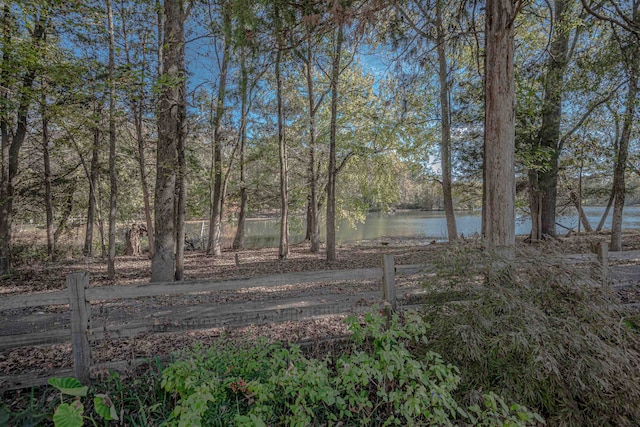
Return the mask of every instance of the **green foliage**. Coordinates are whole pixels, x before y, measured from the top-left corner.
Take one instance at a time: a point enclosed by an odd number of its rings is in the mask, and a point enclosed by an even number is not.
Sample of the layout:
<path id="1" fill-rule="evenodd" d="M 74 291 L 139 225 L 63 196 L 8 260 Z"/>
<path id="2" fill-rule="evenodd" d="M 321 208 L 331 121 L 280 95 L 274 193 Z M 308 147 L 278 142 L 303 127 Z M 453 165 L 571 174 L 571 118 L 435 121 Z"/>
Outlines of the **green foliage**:
<path id="1" fill-rule="evenodd" d="M 38 393 L 33 387 L 29 393 L 15 392 L 4 392 L 0 398 L 0 426 L 33 427 L 42 425 L 47 418 L 51 418 L 52 408 L 52 397 L 56 400 L 48 388 L 44 393 Z"/>
<path id="2" fill-rule="evenodd" d="M 106 394 L 111 398 L 114 407 L 121 408 L 122 425 L 144 427 L 156 424 L 169 418 L 172 406 L 171 397 L 161 388 L 161 364 L 156 359 L 146 368 L 130 376 L 122 376 L 116 372 L 111 373 L 101 381 L 95 384 L 96 396 Z"/>
<path id="3" fill-rule="evenodd" d="M 96 420 L 92 416 L 84 417 L 85 408 L 80 398 L 88 395 L 88 387 L 82 385 L 79 381 L 74 378 L 49 378 L 48 383 L 60 391 L 61 402 L 56 409 L 52 419 L 56 427 L 80 427 L 84 425 L 84 420 L 88 419 L 96 426 Z M 106 394 L 96 394 L 93 399 L 93 406 L 96 413 L 105 421 L 118 420 L 118 416 L 114 404 Z M 64 395 L 76 397 L 69 403 L 64 402 Z"/>
<path id="4" fill-rule="evenodd" d="M 437 261 L 438 275 L 429 281 L 430 294 L 426 319 L 431 325 L 432 348 L 445 356 L 445 360 L 460 367 L 463 380 L 456 396 L 471 403 L 482 401 L 475 390 L 494 391 L 506 399 L 519 402 L 537 410 L 553 425 L 575 426 L 632 425 L 640 418 L 640 385 L 636 380 L 640 371 L 640 339 L 633 323 L 615 296 L 600 286 L 600 268 L 596 265 L 591 280 L 589 267 L 567 266 L 550 247 L 523 250 L 512 262 L 487 253 L 483 246 L 460 245 L 442 254 Z"/>
<path id="5" fill-rule="evenodd" d="M 486 395 L 484 404 L 465 409 L 457 403 L 452 394 L 461 380 L 455 367 L 444 363 L 439 355 L 430 351 L 418 358 L 413 354 L 427 345 L 427 326 L 416 313 L 409 313 L 404 319 L 395 314 L 386 328 L 387 318 L 369 312 L 362 323 L 355 317 L 349 320 L 353 335 L 350 349 L 342 354 L 331 354 L 322 360 L 306 357 L 298 345 L 286 348 L 279 344 L 258 343 L 237 345 L 223 344 L 207 350 L 196 348 L 183 360 L 170 365 L 163 373 L 162 385 L 166 390 L 179 398 L 168 424 L 181 426 L 214 425 L 234 425 L 245 426 L 268 425 L 454 425 L 460 421 L 483 425 L 525 426 L 543 422 L 539 416 L 518 405 L 509 406 L 495 394 Z"/>

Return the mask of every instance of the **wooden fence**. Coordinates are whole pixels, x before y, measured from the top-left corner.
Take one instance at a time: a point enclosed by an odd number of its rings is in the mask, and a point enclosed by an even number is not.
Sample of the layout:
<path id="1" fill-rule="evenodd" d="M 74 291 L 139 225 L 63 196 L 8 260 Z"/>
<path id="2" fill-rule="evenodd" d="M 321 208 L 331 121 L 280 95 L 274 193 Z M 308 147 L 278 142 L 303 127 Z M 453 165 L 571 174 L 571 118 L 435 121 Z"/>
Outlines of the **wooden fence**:
<path id="1" fill-rule="evenodd" d="M 303 320 L 349 312 L 361 312 L 377 302 L 396 309 L 396 294 L 404 298 L 411 290 L 404 289 L 396 293 L 395 274 L 414 274 L 425 268 L 417 265 L 395 266 L 393 256 L 382 254 L 382 267 L 378 268 L 315 271 L 220 281 L 192 281 L 95 287 L 89 288 L 89 275 L 86 271 L 70 274 L 67 278 L 67 290 L 26 296 L 18 295 L 0 298 L 0 310 L 27 309 L 31 307 L 58 306 L 53 315 L 38 317 L 41 324 L 59 324 L 54 330 L 21 333 L 21 329 L 29 329 L 16 324 L 15 328 L 18 333 L 0 337 L 0 351 L 18 347 L 67 342 L 71 341 L 73 356 L 73 371 L 63 370 L 49 373 L 47 377 L 35 378 L 31 375 L 15 375 L 0 377 L 0 390 L 15 389 L 45 384 L 48 377 L 72 375 L 85 384 L 90 381 L 92 369 L 101 369 L 123 365 L 130 362 L 115 362 L 99 365 L 92 362 L 91 343 L 108 338 L 133 337 L 146 333 L 162 333 L 222 327 L 234 327 L 292 320 Z M 100 325 L 99 316 L 92 316 L 92 303 L 96 307 L 109 301 L 162 296 L 174 296 L 275 287 L 309 283 L 381 279 L 382 291 L 350 294 L 323 294 L 319 297 L 309 296 L 235 304 L 218 303 L 189 306 L 187 310 L 174 310 L 170 307 L 163 311 L 163 315 L 137 319 L 124 318 L 119 322 Z"/>

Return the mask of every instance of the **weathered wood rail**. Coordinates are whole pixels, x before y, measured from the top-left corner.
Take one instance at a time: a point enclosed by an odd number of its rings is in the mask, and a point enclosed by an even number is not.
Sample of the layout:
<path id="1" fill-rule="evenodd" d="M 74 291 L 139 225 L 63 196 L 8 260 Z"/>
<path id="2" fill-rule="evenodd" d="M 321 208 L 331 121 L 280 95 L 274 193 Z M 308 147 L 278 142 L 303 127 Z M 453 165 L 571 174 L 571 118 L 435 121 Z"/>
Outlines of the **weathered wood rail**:
<path id="1" fill-rule="evenodd" d="M 216 281 L 193 281 L 89 287 L 89 275 L 86 271 L 70 274 L 67 278 L 67 290 L 33 295 L 20 295 L 0 297 L 0 311 L 55 306 L 51 313 L 38 312 L 26 316 L 25 324 L 16 323 L 12 328 L 15 334 L 0 336 L 0 351 L 16 347 L 71 342 L 73 355 L 73 371 L 67 370 L 52 372 L 49 376 L 67 375 L 72 374 L 82 382 L 90 382 L 92 370 L 99 370 L 119 363 L 93 364 L 91 354 L 92 343 L 108 338 L 134 337 L 148 333 L 164 333 L 223 327 L 235 327 L 293 320 L 305 320 L 332 315 L 361 312 L 377 303 L 396 308 L 396 294 L 402 299 L 412 290 L 406 289 L 396 293 L 395 276 L 419 273 L 425 266 L 411 265 L 395 266 L 392 255 L 382 255 L 382 268 L 315 271 Z M 174 307 L 168 306 L 151 315 L 127 317 L 102 322 L 95 309 L 118 301 L 150 297 L 183 296 L 215 293 L 219 291 L 244 291 L 258 288 L 273 289 L 289 285 L 325 282 L 343 282 L 352 280 L 381 280 L 381 291 L 349 294 L 339 293 L 327 293 L 290 298 L 232 303 L 208 303 Z M 0 377 L 0 390 L 28 387 L 46 383 L 47 377 L 33 378 L 23 375 Z M 46 331 L 25 332 L 35 324 L 49 327 Z"/>

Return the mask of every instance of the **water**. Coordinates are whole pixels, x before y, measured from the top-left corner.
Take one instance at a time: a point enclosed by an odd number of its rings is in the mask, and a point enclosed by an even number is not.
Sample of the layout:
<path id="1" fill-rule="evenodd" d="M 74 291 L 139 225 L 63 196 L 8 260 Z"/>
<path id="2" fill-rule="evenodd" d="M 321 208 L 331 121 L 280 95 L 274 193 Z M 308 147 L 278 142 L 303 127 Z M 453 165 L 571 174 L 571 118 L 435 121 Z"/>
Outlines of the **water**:
<path id="1" fill-rule="evenodd" d="M 446 220 L 444 212 L 422 211 L 401 211 L 393 214 L 374 212 L 367 214 L 365 223 L 352 226 L 345 221 L 338 222 L 337 242 L 342 243 L 383 238 L 413 238 L 435 240 L 447 240 Z M 246 221 L 245 247 L 250 248 L 273 247 L 279 245 L 279 218 L 253 218 Z M 456 212 L 456 221 L 458 233 L 470 236 L 480 232 L 481 222 L 480 211 Z M 640 229 L 640 206 L 631 206 L 624 208 L 623 229 Z M 558 216 L 557 221 L 561 226 L 557 226 L 557 232 L 561 234 L 567 231 L 564 227 L 576 230 L 579 222 L 574 210 L 566 215 Z M 304 240 L 304 217 L 293 217 L 290 238 L 291 244 Z M 192 237 L 199 237 L 201 232 L 205 239 L 208 231 L 206 222 L 203 228 L 202 222 L 192 222 L 187 225 L 187 236 Z M 583 207 L 591 224 L 595 229 L 600 219 L 605 207 Z M 531 223 L 529 216 L 519 216 L 516 221 L 516 235 L 529 235 Z M 229 223 L 225 225 L 223 246 L 230 247 L 235 231 L 235 224 Z M 603 228 L 610 228 L 612 209 Z M 321 238 L 324 242 L 324 225 L 321 225 Z"/>

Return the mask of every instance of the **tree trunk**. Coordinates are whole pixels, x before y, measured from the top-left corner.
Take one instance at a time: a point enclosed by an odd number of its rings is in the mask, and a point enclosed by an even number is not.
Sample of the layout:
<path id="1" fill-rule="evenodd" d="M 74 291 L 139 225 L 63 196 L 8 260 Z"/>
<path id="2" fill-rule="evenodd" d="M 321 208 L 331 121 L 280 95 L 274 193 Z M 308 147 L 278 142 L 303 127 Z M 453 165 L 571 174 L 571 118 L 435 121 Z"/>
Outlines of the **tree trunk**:
<path id="1" fill-rule="evenodd" d="M 42 142 L 44 174 L 45 200 L 46 223 L 47 249 L 48 256 L 50 261 L 55 261 L 54 223 L 53 207 L 52 184 L 51 169 L 49 145 L 49 129 L 48 125 L 49 121 L 47 109 L 47 99 L 44 91 L 43 91 L 41 103 L 42 137 Z M 43 88 L 45 85 L 44 78 L 43 80 Z"/>
<path id="2" fill-rule="evenodd" d="M 612 187 L 610 196 L 604 212 L 603 213 L 597 227 L 596 228 L 596 232 L 600 232 L 603 228 L 610 211 L 611 206 L 612 207 L 615 196 L 614 192 Z"/>
<path id="3" fill-rule="evenodd" d="M 633 122 L 636 111 L 638 85 L 640 54 L 640 48 L 637 44 L 630 47 L 631 51 L 629 55 L 628 74 L 629 80 L 626 106 L 626 110 L 624 115 L 622 133 L 619 141 L 613 182 L 614 206 L 612 221 L 610 248 L 611 251 L 622 251 L 622 218 L 626 192 L 625 177 L 629 146 L 633 126 Z"/>
<path id="4" fill-rule="evenodd" d="M 98 184 L 99 168 L 100 131 L 100 128 L 96 122 L 93 132 L 93 141 L 92 156 L 89 175 L 89 193 L 87 213 L 87 218 L 84 249 L 83 254 L 88 257 L 93 257 L 93 236 L 95 217 L 97 208 L 96 197 L 97 199 L 96 189 Z M 95 120 L 99 120 L 101 109 L 96 107 L 94 110 Z"/>
<path id="5" fill-rule="evenodd" d="M 308 36 L 307 55 L 305 61 L 305 66 L 308 95 L 309 121 L 309 153 L 308 176 L 309 193 L 308 198 L 307 221 L 307 237 L 310 241 L 311 245 L 310 250 L 313 253 L 318 253 L 320 249 L 320 234 L 318 216 L 319 209 L 318 202 L 318 190 L 316 164 L 316 113 L 322 101 L 322 98 L 316 102 L 314 93 L 313 64 L 314 59 L 311 30 L 307 35 Z"/>
<path id="6" fill-rule="evenodd" d="M 109 81 L 109 165 L 110 187 L 109 221 L 108 242 L 108 260 L 107 275 L 110 280 L 115 279 L 116 233 L 117 203 L 117 183 L 116 160 L 116 138 L 115 115 L 116 102 L 115 98 L 116 94 L 115 87 L 115 41 L 113 15 L 111 0 L 106 1 L 108 19 L 109 35 L 109 63 L 108 67 Z"/>
<path id="7" fill-rule="evenodd" d="M 288 171 L 287 146 L 285 136 L 285 124 L 283 100 L 283 84 L 281 72 L 281 64 L 283 48 L 284 49 L 281 31 L 282 33 L 278 4 L 274 3 L 275 10 L 277 49 L 275 64 L 275 74 L 277 89 L 277 107 L 278 137 L 280 173 L 280 190 L 281 212 L 280 231 L 279 254 L 279 259 L 284 260 L 288 257 L 289 251 L 288 199 Z"/>
<path id="8" fill-rule="evenodd" d="M 583 209 L 581 201 L 578 195 L 572 190 L 570 190 L 570 199 L 576 208 L 579 216 L 579 225 L 582 224 L 586 232 L 592 232 L 593 230 L 587 216 Z"/>
<path id="9" fill-rule="evenodd" d="M 64 210 L 60 216 L 60 220 L 56 228 L 53 236 L 54 248 L 60 237 L 67 228 L 68 220 L 71 216 L 73 211 L 74 203 L 74 197 L 76 186 L 77 181 L 74 177 L 70 183 L 67 188 L 66 193 L 66 201 Z"/>
<path id="10" fill-rule="evenodd" d="M 543 149 L 550 154 L 549 162 L 542 165 L 537 169 L 529 172 L 529 180 L 531 196 L 530 201 L 530 209 L 532 217 L 532 240 L 537 240 L 547 236 L 554 237 L 556 233 L 556 203 L 557 197 L 558 163 L 561 150 L 560 141 L 560 129 L 562 110 L 563 81 L 568 61 L 570 26 L 568 21 L 570 12 L 567 0 L 554 0 L 554 31 L 549 52 L 547 68 L 544 85 L 544 99 L 542 109 L 542 118 L 537 147 Z"/>
<path id="11" fill-rule="evenodd" d="M 439 67 L 440 96 L 441 118 L 441 159 L 442 179 L 443 201 L 447 225 L 448 237 L 449 242 L 454 242 L 457 238 L 457 229 L 453 204 L 452 189 L 451 156 L 450 152 L 451 142 L 450 110 L 449 95 L 448 70 L 446 54 L 446 50 L 445 31 L 442 20 L 443 8 L 442 0 L 436 1 L 436 38 Z"/>
<path id="12" fill-rule="evenodd" d="M 336 177 L 337 173 L 336 160 L 336 152 L 338 101 L 338 86 L 339 80 L 343 38 L 343 25 L 339 23 L 336 32 L 335 43 L 332 61 L 331 79 L 330 83 L 331 95 L 330 139 L 327 193 L 326 235 L 326 245 L 327 261 L 331 262 L 337 260 L 336 251 Z"/>
<path id="13" fill-rule="evenodd" d="M 512 0 L 488 0 L 486 8 L 486 52 L 485 83 L 485 156 L 486 192 L 485 237 L 487 245 L 507 257 L 514 257 L 515 235 L 515 171 L 514 82 L 513 66 L 514 54 L 514 22 L 517 11 Z"/>
<path id="14" fill-rule="evenodd" d="M 175 276 L 176 222 L 175 202 L 176 196 L 176 172 L 179 166 L 177 149 L 180 139 L 184 137 L 184 112 L 186 107 L 184 87 L 184 37 L 183 0 L 167 0 L 164 4 L 164 26 L 163 61 L 158 111 L 157 168 L 155 198 L 155 251 L 152 263 L 151 281 L 173 281 Z"/>
<path id="15" fill-rule="evenodd" d="M 224 28 L 224 40 L 223 55 L 220 72 L 216 109 L 213 119 L 213 125 L 214 131 L 212 149 L 213 151 L 211 177 L 213 186 L 213 190 L 211 196 L 211 207 L 210 224 L 208 246 L 208 254 L 215 256 L 220 256 L 222 252 L 222 219 L 223 201 L 224 195 L 222 191 L 222 120 L 225 110 L 224 103 L 226 95 L 226 88 L 228 69 L 228 63 L 230 59 L 231 49 L 231 12 L 229 7 L 224 7 L 224 20 L 223 24 Z"/>
<path id="16" fill-rule="evenodd" d="M 149 243 L 149 258 L 153 259 L 154 245 L 153 222 L 151 211 L 151 207 L 146 168 L 146 164 L 145 141 L 143 133 L 143 122 L 145 95 L 144 86 L 146 84 L 147 68 L 146 56 L 143 54 L 140 72 L 141 81 L 136 92 L 128 92 L 131 112 L 135 130 L 135 135 L 138 151 L 138 166 L 140 174 L 140 180 L 143 198 L 146 227 Z M 129 65 L 133 63 L 131 56 L 128 34 L 126 9 L 122 8 L 122 22 L 121 31 L 123 36 L 126 61 Z M 146 47 L 146 35 L 142 42 Z"/>
<path id="17" fill-rule="evenodd" d="M 243 46 L 240 59 L 241 75 L 240 85 L 241 99 L 241 115 L 239 160 L 240 166 L 240 204 L 238 216 L 238 221 L 236 233 L 232 247 L 235 251 L 243 247 L 245 224 L 247 209 L 247 203 L 246 172 L 245 157 L 247 130 L 248 102 L 248 73 L 246 65 L 246 51 Z"/>
<path id="18" fill-rule="evenodd" d="M 186 100 L 180 99 L 178 122 L 178 134 L 176 146 L 177 152 L 177 165 L 175 195 L 175 219 L 176 241 L 175 272 L 174 279 L 181 282 L 184 278 L 184 260 L 186 224 L 185 225 L 186 207 L 187 185 L 186 181 L 185 134 L 183 127 L 186 122 Z M 186 95 L 186 87 L 184 78 L 180 83 L 180 94 Z M 184 69 L 184 62 L 182 62 L 181 69 Z"/>

